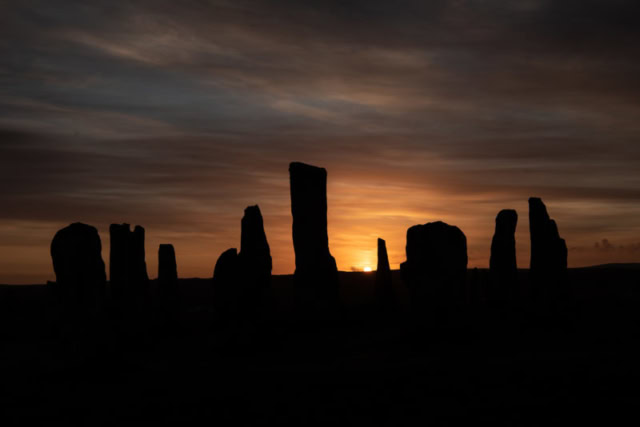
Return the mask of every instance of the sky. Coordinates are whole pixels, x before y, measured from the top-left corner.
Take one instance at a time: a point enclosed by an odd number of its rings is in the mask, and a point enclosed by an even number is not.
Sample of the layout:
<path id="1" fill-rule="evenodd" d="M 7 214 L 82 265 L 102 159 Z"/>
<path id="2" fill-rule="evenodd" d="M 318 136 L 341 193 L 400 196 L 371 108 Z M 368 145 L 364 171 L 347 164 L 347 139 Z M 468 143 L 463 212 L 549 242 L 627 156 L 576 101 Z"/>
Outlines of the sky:
<path id="1" fill-rule="evenodd" d="M 217 257 L 227 248 L 240 246 L 240 220 L 246 205 L 260 205 L 277 275 L 294 272 L 288 168 L 290 161 L 301 161 L 328 169 L 328 225 L 330 249 L 342 271 L 376 266 L 376 238 L 386 239 L 392 269 L 405 260 L 406 229 L 412 225 L 441 220 L 460 227 L 468 239 L 469 267 L 487 267 L 496 214 L 503 208 L 515 208 L 520 216 L 516 236 L 519 268 L 529 264 L 528 197 L 541 196 L 569 246 L 569 266 L 640 261 L 640 7 L 639 1 L 595 0 L 271 1 L 0 1 L 0 283 L 41 283 L 54 277 L 48 246 L 57 230 L 77 220 L 97 227 L 101 235 L 104 259 L 108 266 L 109 224 L 125 222 L 145 226 L 149 276 L 156 277 L 158 244 L 174 243 L 180 277 L 210 277 Z"/>

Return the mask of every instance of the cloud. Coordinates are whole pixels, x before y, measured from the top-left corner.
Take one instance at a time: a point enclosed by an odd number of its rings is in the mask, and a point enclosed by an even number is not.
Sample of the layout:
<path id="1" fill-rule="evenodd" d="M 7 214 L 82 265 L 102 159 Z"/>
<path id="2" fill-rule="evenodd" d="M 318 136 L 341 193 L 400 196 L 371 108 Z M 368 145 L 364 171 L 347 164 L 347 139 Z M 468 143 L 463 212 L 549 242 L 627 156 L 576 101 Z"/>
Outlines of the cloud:
<path id="1" fill-rule="evenodd" d="M 629 254 L 636 254 L 640 253 L 640 242 L 633 242 L 629 244 L 625 245 L 616 245 L 612 244 L 609 240 L 605 238 L 599 242 L 595 242 L 594 247 L 597 251 L 609 252 L 616 251 L 625 252 Z"/>

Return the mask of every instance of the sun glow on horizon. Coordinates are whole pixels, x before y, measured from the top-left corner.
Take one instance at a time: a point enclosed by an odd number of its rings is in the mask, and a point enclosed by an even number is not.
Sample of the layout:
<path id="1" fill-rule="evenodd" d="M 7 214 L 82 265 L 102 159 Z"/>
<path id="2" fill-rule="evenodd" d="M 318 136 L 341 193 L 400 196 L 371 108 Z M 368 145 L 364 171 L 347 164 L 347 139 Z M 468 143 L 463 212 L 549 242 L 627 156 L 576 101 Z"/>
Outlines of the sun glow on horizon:
<path id="1" fill-rule="evenodd" d="M 369 266 L 365 266 L 363 269 L 364 272 L 371 272 L 372 270 L 373 269 Z"/>

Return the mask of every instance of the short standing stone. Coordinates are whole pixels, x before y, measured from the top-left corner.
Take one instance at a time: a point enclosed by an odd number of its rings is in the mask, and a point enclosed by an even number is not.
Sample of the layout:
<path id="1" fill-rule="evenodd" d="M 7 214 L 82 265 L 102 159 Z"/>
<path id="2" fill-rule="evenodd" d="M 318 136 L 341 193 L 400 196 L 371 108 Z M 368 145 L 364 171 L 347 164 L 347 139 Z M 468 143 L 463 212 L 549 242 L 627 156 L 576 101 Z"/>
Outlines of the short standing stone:
<path id="1" fill-rule="evenodd" d="M 426 302 L 431 305 L 447 306 L 458 300 L 466 297 L 465 292 L 467 261 L 468 263 L 466 238 L 463 232 L 457 227 L 439 221 L 422 225 L 416 225 L 408 229 L 407 234 L 406 254 L 407 260 L 401 264 L 401 272 L 403 280 L 410 289 L 413 298 L 417 303 Z"/>
<path id="2" fill-rule="evenodd" d="M 177 290 L 177 279 L 178 281 L 177 266 L 175 252 L 173 245 L 169 244 L 160 244 L 158 254 L 158 285 L 162 294 L 168 297 L 176 294 Z"/>
<path id="3" fill-rule="evenodd" d="M 376 298 L 379 308 L 388 307 L 394 303 L 394 297 L 392 285 L 392 278 L 385 240 L 378 238 L 377 242 L 378 246 L 377 257 L 377 264 L 375 288 L 376 290 Z"/>

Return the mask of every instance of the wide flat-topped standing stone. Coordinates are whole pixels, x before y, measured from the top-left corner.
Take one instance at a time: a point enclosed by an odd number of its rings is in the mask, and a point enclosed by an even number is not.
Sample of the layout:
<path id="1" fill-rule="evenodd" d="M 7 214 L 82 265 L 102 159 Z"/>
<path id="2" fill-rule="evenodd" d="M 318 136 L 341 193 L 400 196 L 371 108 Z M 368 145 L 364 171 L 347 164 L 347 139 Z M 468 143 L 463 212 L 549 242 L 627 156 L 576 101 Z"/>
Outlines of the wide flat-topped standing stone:
<path id="1" fill-rule="evenodd" d="M 420 225 L 416 225 L 408 229 L 407 234 L 406 254 L 407 260 L 401 264 L 401 272 L 403 280 L 410 290 L 414 299 L 429 299 L 429 304 L 449 304 L 455 298 L 464 297 L 464 286 L 466 281 L 467 257 L 467 251 L 466 238 L 463 232 L 457 227 L 439 221 Z"/>
<path id="2" fill-rule="evenodd" d="M 299 302 L 304 305 L 331 305 L 337 303 L 338 281 L 336 261 L 329 251 L 327 225 L 327 203 L 326 190 L 327 174 L 325 169 L 301 163 L 294 162 L 289 165 L 290 176 L 291 206 L 293 218 L 293 225 L 292 229 L 296 268 L 295 273 L 295 283 Z"/>
<path id="3" fill-rule="evenodd" d="M 105 266 L 101 254 L 101 241 L 96 228 L 82 223 L 73 223 L 57 232 L 52 240 L 50 249 L 56 280 L 55 290 L 59 297 L 71 303 L 91 303 L 101 296 L 104 291 L 106 279 Z"/>
<path id="4" fill-rule="evenodd" d="M 110 238 L 111 242 L 110 255 L 110 282 L 113 295 L 116 299 L 126 298 L 125 295 L 139 297 L 146 291 L 148 284 L 148 276 L 146 266 L 144 241 L 145 239 L 145 233 L 144 228 L 140 226 L 136 226 L 132 232 L 129 224 L 112 224 L 110 227 Z"/>
<path id="5" fill-rule="evenodd" d="M 560 237 L 557 226 L 554 220 L 550 219 L 546 207 L 540 198 L 532 198 L 529 199 L 529 219 L 531 246 L 531 257 L 530 268 L 532 276 L 539 279 L 552 277 L 565 274 L 567 267 L 567 248 L 565 240 Z"/>
<path id="6" fill-rule="evenodd" d="M 505 297 L 516 284 L 517 280 L 517 266 L 516 257 L 515 234 L 517 224 L 518 216 L 515 210 L 506 209 L 499 212 L 495 220 L 496 224 L 491 246 L 490 267 L 491 278 L 493 285 L 493 292 Z"/>

